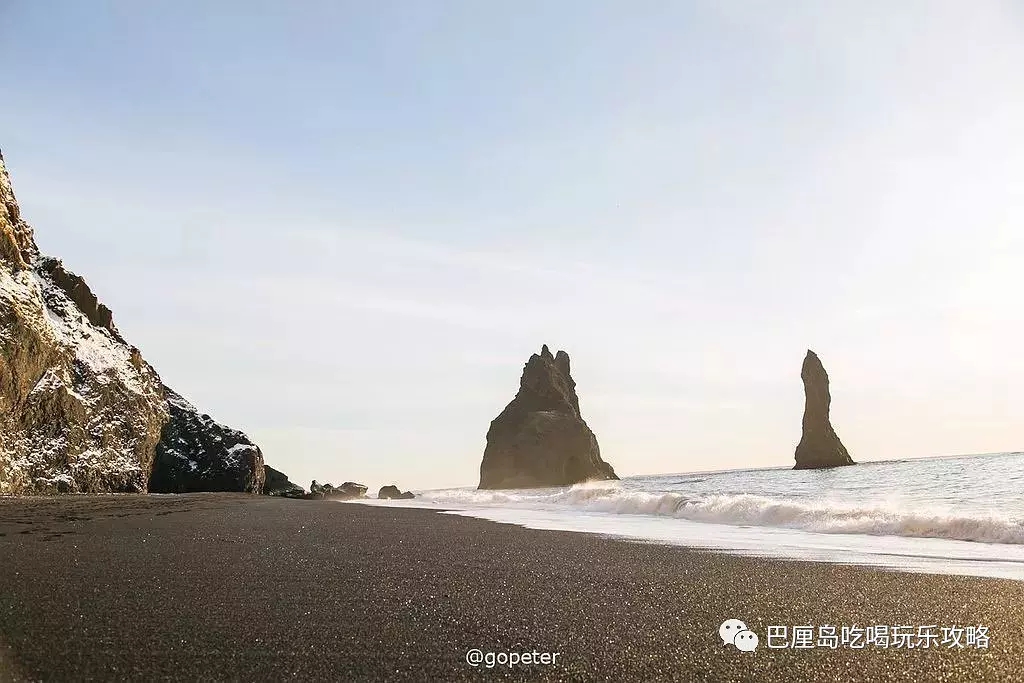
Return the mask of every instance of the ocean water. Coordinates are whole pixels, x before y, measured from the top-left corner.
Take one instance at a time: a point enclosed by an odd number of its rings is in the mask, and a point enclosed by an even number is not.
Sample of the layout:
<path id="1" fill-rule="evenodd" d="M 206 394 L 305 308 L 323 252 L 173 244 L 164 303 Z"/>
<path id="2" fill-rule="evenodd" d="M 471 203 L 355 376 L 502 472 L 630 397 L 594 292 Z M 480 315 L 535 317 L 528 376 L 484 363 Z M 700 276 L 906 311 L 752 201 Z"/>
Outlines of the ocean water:
<path id="1" fill-rule="evenodd" d="M 795 471 L 787 468 L 759 469 L 632 477 L 616 482 L 594 482 L 571 487 L 483 492 L 468 488 L 423 491 L 415 501 L 380 501 L 384 504 L 445 509 L 452 513 L 534 528 L 594 533 L 643 541 L 690 546 L 750 555 L 871 565 L 903 570 L 1024 579 L 1024 452 L 867 463 L 829 470 Z"/>

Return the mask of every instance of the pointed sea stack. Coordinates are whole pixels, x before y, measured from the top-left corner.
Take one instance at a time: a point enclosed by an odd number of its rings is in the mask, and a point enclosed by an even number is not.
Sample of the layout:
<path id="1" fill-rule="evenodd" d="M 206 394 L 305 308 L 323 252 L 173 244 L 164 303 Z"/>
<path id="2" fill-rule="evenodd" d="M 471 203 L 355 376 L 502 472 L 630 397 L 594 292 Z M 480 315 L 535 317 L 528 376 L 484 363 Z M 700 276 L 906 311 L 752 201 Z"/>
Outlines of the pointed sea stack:
<path id="1" fill-rule="evenodd" d="M 163 385 L 159 375 L 121 335 L 114 323 L 112 311 L 100 301 L 83 278 L 67 269 L 60 260 L 39 254 L 32 229 L 22 217 L 3 160 L 0 155 L 0 495 L 166 491 L 241 491 L 258 494 L 264 487 L 264 465 L 261 450 L 242 433 L 220 425 Z"/>
<path id="2" fill-rule="evenodd" d="M 491 424 L 480 472 L 480 489 L 498 489 L 564 486 L 591 480 L 613 480 L 618 478 L 610 465 L 602 460 L 596 438 L 581 416 L 574 382 L 570 374 L 569 355 L 561 350 L 553 357 L 545 344 L 540 354 L 534 354 L 525 365 L 518 394 Z"/>
<path id="3" fill-rule="evenodd" d="M 802 437 L 795 453 L 796 463 L 794 469 L 818 469 L 855 464 L 830 423 L 830 406 L 831 400 L 828 376 L 818 356 L 809 349 L 802 365 L 801 375 L 805 392 L 805 407 L 802 426 Z"/>

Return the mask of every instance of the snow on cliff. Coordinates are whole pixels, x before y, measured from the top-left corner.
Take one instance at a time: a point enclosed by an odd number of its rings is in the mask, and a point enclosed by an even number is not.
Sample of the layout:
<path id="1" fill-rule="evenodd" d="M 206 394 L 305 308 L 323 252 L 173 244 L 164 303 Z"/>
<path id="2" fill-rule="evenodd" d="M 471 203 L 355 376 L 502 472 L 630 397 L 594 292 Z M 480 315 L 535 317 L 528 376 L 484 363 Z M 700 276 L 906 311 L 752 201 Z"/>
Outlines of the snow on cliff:
<path id="1" fill-rule="evenodd" d="M 227 490 L 261 492 L 264 478 L 262 452 L 240 432 L 221 426 L 163 385 L 157 373 L 118 332 L 110 310 L 99 302 L 84 279 L 67 270 L 59 260 L 39 255 L 30 226 L 21 218 L 4 163 L 0 156 L 0 495 L 57 492 L 177 491 Z"/>

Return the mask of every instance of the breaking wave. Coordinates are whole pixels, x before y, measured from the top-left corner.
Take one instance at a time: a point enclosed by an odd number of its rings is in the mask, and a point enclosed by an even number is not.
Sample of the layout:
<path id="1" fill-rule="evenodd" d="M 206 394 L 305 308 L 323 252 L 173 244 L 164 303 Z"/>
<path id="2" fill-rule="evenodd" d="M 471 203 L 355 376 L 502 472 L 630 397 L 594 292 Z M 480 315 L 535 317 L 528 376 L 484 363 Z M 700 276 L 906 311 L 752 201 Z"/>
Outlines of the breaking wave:
<path id="1" fill-rule="evenodd" d="M 893 504 L 858 505 L 768 497 L 749 494 L 713 494 L 699 495 L 669 492 L 647 492 L 632 490 L 605 481 L 560 489 L 500 491 L 480 491 L 460 489 L 423 493 L 424 498 L 437 504 L 474 507 L 504 507 L 666 517 L 705 523 L 745 526 L 779 527 L 816 533 L 931 538 L 1005 544 L 1024 544 L 1024 525 L 1012 518 L 996 515 L 964 515 L 949 510 L 909 508 Z"/>

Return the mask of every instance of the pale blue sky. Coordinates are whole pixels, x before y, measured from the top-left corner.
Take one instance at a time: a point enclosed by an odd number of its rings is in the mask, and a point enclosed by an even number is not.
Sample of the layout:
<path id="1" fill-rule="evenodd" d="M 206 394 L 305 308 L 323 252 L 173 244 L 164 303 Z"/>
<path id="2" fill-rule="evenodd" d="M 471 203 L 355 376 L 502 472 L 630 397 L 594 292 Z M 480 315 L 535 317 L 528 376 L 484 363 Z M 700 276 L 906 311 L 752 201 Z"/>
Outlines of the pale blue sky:
<path id="1" fill-rule="evenodd" d="M 791 464 L 803 403 L 798 370 L 806 347 L 817 350 L 833 378 L 834 423 L 856 460 L 1023 449 L 1024 363 L 1024 10 L 1018 2 L 766 2 L 113 2 L 0 0 L 0 144 L 41 247 L 87 277 L 128 337 L 171 385 L 220 420 L 245 430 L 263 446 L 268 461 L 301 482 L 350 479 L 415 488 L 475 484 L 488 423 L 515 394 L 523 362 L 544 343 L 570 352 L 585 414 L 617 472 L 631 474 Z"/>

